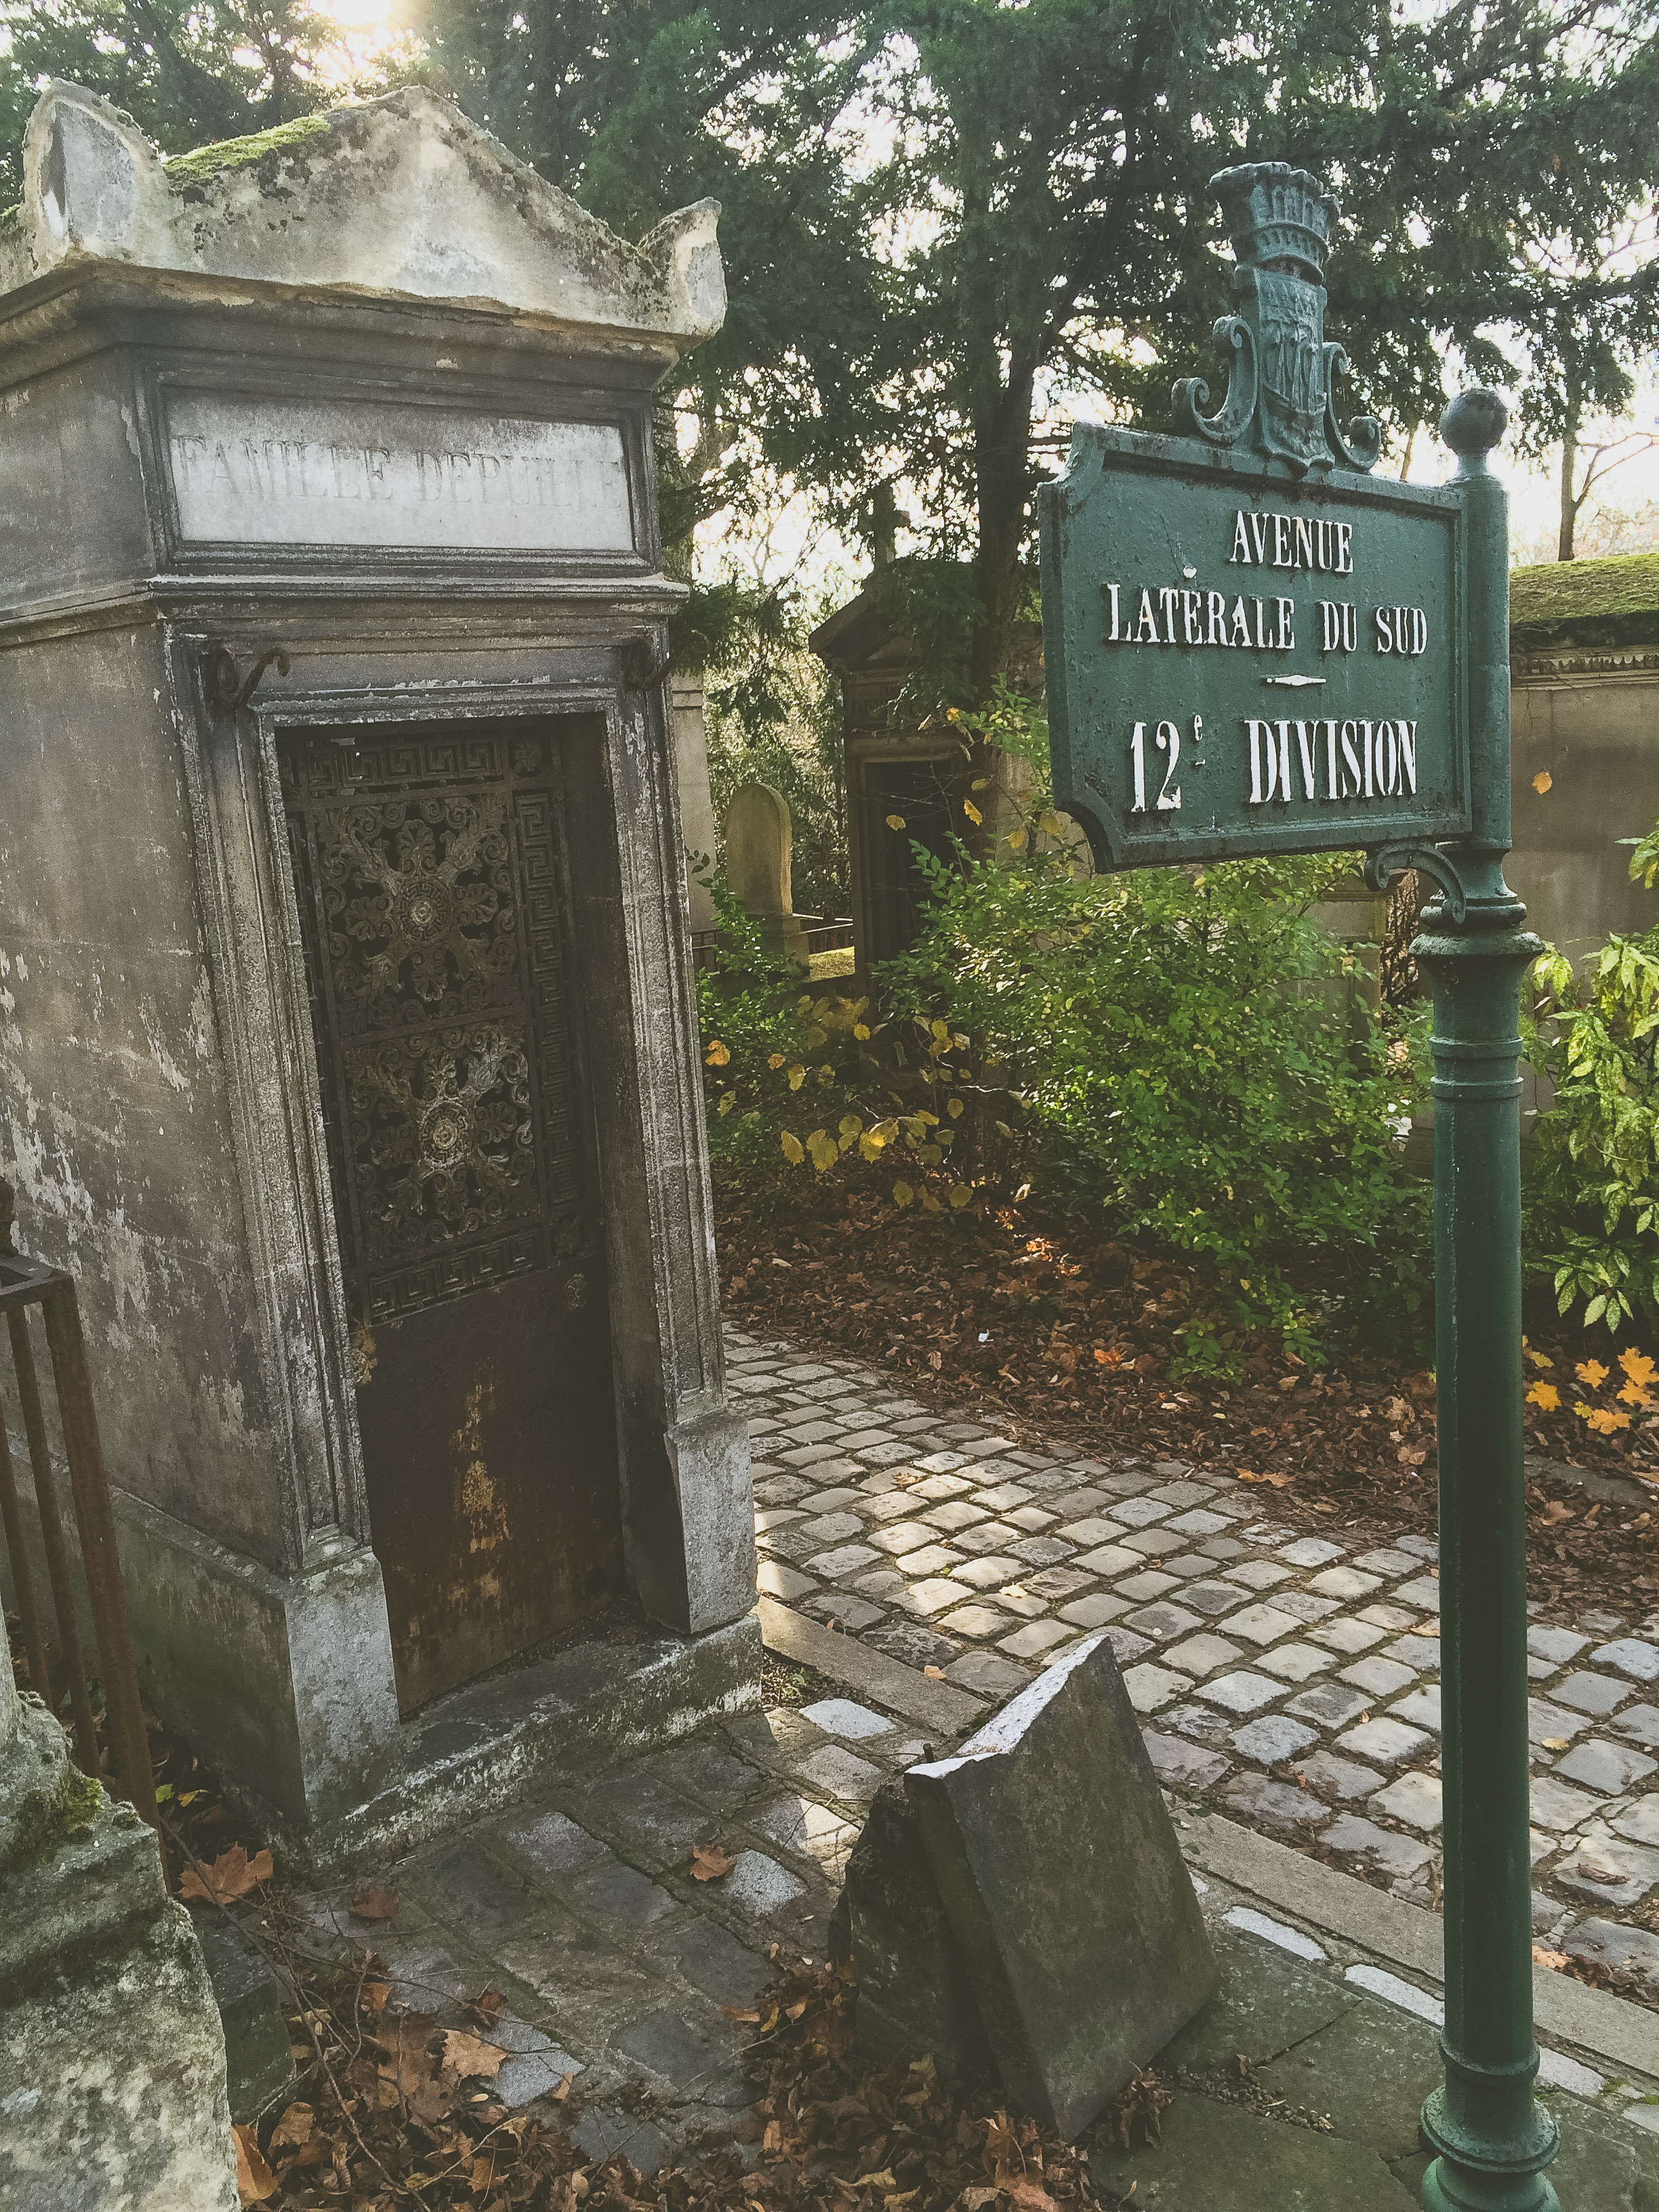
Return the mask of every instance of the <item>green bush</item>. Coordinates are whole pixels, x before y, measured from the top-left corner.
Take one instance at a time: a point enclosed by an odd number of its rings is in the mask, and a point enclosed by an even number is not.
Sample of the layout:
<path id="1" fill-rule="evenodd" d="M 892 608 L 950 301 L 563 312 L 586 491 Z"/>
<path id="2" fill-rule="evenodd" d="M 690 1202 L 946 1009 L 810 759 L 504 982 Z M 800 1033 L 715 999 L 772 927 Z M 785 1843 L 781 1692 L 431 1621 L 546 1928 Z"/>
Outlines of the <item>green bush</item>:
<path id="1" fill-rule="evenodd" d="M 1650 1327 L 1659 1326 L 1659 1076 L 1656 1073 L 1656 1041 L 1659 1036 L 1659 929 L 1638 939 L 1613 937 L 1582 975 L 1553 946 L 1534 963 L 1530 975 L 1537 998 L 1527 1030 L 1528 1056 L 1554 1087 L 1553 1103 L 1536 1121 L 1537 1146 L 1527 1177 L 1525 1247 L 1528 1272 L 1549 1276 L 1563 1316 L 1582 1304 L 1583 1324 L 1617 1332 L 1638 1313 Z M 1638 846 L 1631 876 L 1643 872 L 1652 842 Z"/>
<path id="2" fill-rule="evenodd" d="M 1339 860 L 1247 860 L 1199 870 L 1152 870 L 1079 880 L 1054 853 L 1024 860 L 929 866 L 933 900 L 927 933 L 882 978 L 893 1018 L 939 1017 L 970 1039 L 979 1062 L 1013 1098 L 1035 1146 L 1033 1176 L 1132 1236 L 1151 1236 L 1206 1258 L 1214 1289 L 1209 1313 L 1188 1328 L 1187 1364 L 1225 1366 L 1234 1330 L 1271 1324 L 1307 1355 L 1329 1325 L 1333 1305 L 1358 1293 L 1388 1258 L 1379 1242 L 1413 1200 L 1399 1170 L 1394 1128 L 1419 1087 L 1403 1040 L 1392 1042 L 1346 986 L 1347 956 L 1309 916 L 1308 908 L 1350 863 Z"/>
<path id="3" fill-rule="evenodd" d="M 931 896 L 922 936 L 878 977 L 884 1024 L 863 1004 L 803 988 L 799 970 L 766 958 L 742 913 L 722 906 L 722 969 L 701 980 L 713 1155 L 720 1171 L 775 1168 L 781 1158 L 823 1175 L 855 1156 L 890 1173 L 892 1202 L 937 1210 L 1047 1189 L 1132 1237 L 1155 1237 L 1194 1254 L 1205 1284 L 1185 1336 L 1188 1368 L 1236 1368 L 1241 1332 L 1270 1326 L 1309 1358 L 1334 1326 L 1363 1312 L 1371 1332 L 1409 1337 L 1425 1312 L 1427 1228 L 1422 1191 L 1401 1174 L 1395 1130 L 1421 1085 L 1407 1037 L 1384 1030 L 1352 987 L 1352 958 L 1309 917 L 1309 908 L 1352 859 L 1262 860 L 1079 878 L 1048 810 L 1046 733 L 1040 717 L 1005 691 L 982 717 L 958 716 L 970 733 L 1024 758 L 1037 782 L 1028 811 L 1000 827 L 992 854 L 942 860 L 915 849 Z"/>

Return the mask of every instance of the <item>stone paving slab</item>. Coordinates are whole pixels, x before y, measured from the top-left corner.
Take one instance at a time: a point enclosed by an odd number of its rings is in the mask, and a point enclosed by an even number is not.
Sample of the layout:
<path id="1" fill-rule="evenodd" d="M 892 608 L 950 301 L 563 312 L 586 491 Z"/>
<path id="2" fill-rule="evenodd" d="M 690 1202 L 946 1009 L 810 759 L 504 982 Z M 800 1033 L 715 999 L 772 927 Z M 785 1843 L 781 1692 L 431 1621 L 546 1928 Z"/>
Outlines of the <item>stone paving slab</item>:
<path id="1" fill-rule="evenodd" d="M 1265 1832 L 1329 1852 L 1410 1900 L 1431 1905 L 1439 1898 L 1439 1593 L 1433 1540 L 1405 1529 L 1352 1553 L 1338 1521 L 1318 1534 L 1280 1526 L 1238 1482 L 1128 1453 L 1088 1457 L 1075 1445 L 1018 1452 L 969 1420 L 915 1412 L 890 1419 L 899 1382 L 867 1363 L 830 1356 L 807 1362 L 796 1348 L 729 1330 L 731 1370 L 751 1413 L 763 1589 L 798 1613 L 976 1696 L 1006 1699 L 1079 1636 L 1107 1628 L 1166 1785 L 1200 1790 Z M 1629 1929 L 1629 1960 L 1659 1999 L 1659 1960 L 1643 1940 L 1659 1917 L 1659 1616 L 1589 1613 L 1576 1622 L 1535 1620 L 1529 1635 L 1536 1898 L 1559 1948 L 1581 1921 Z M 780 1510 L 835 1517 L 838 1550 L 788 1548 L 796 1524 L 771 1522 Z M 834 1459 L 785 1466 L 808 1428 Z M 861 1439 L 874 1426 L 899 1440 L 867 1448 Z M 876 1565 L 844 1565 L 848 1553 L 878 1552 Z"/>
<path id="2" fill-rule="evenodd" d="M 484 1987 L 503 1992 L 508 2058 L 497 2087 L 509 2105 L 526 2104 L 573 2073 L 579 2142 L 595 2157 L 619 2148 L 647 2171 L 725 2134 L 744 2105 L 743 2034 L 722 2008 L 745 2006 L 768 1978 L 775 1954 L 822 1961 L 842 1870 L 874 1790 L 925 1753 L 912 1721 L 843 1694 L 798 1711 L 776 1710 L 714 1724 L 665 1750 L 581 1773 L 374 1872 L 404 1898 L 398 1920 L 368 1931 L 344 1918 L 344 1900 L 364 1873 L 305 1901 L 313 1928 L 374 1945 L 389 1961 L 398 1997 L 459 2023 L 462 2000 Z M 1410 2204 L 1411 2150 L 1401 2142 L 1407 2105 L 1433 2077 L 1434 1966 L 1420 1933 L 1433 1918 L 1234 1827 L 1230 1858 L 1218 1822 L 1176 1797 L 1172 1805 L 1209 1932 L 1224 1968 L 1222 1988 L 1161 2060 L 1203 2076 L 1246 2053 L 1289 2102 L 1333 2112 L 1334 2134 L 1297 2129 L 1217 2099 L 1215 2079 L 1182 2089 L 1159 2154 L 1138 2153 L 1124 2172 L 1158 2210 Z M 1635 2047 L 1652 2015 L 1540 1970 L 1539 1983 L 1584 2013 L 1577 2027 L 1588 2055 L 1546 2054 L 1565 2129 L 1564 2202 L 1619 2212 L 1650 2212 L 1659 2197 L 1659 2073 L 1597 2058 L 1601 2046 Z M 736 1857 L 734 1871 L 717 1883 L 691 1878 L 691 1846 L 717 1839 Z M 1619 1932 L 1601 1917 L 1583 1954 L 1602 1956 Z M 1376 1920 L 1370 1946 L 1328 1930 Z M 1249 2160 L 1249 2196 L 1221 2161 Z M 920 1677 L 907 1695 L 924 1699 L 939 1686 Z"/>

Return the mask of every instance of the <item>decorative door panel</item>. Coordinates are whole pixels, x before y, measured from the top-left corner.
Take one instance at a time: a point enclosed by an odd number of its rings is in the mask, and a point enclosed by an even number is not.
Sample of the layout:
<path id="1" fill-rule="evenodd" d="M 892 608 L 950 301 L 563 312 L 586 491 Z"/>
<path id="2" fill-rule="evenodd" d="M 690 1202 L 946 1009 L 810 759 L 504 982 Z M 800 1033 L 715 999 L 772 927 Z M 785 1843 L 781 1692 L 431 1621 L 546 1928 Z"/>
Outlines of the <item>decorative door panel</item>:
<path id="1" fill-rule="evenodd" d="M 373 1543 L 386 1579 L 401 1705 L 406 1712 L 563 1627 L 622 1587 L 622 1545 L 610 1353 L 590 1121 L 571 969 L 555 739 L 549 728 L 511 725 L 446 730 L 314 732 L 283 745 L 283 778 L 347 1294 Z"/>

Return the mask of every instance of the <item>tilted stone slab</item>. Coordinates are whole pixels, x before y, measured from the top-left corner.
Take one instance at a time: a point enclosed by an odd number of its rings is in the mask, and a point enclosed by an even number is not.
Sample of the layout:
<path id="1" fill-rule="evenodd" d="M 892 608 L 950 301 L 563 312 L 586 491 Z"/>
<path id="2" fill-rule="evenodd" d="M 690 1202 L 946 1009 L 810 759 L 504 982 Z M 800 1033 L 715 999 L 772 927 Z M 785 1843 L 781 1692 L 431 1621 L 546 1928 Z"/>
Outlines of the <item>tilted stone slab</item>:
<path id="1" fill-rule="evenodd" d="M 1079 1643 L 947 1759 L 909 1769 L 903 1782 L 996 2063 L 1010 2096 L 1067 2138 L 1074 2136 L 1213 1993 L 1218 1975 L 1195 1895 L 1109 1642 L 1103 1634 Z"/>

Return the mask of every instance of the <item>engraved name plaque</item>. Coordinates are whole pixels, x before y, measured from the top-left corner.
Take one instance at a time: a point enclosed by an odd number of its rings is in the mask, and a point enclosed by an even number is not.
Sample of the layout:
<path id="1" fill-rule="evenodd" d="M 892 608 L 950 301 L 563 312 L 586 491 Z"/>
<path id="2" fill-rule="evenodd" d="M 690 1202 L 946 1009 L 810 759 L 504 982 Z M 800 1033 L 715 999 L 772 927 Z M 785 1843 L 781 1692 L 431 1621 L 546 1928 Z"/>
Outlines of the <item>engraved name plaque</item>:
<path id="1" fill-rule="evenodd" d="M 354 401 L 293 403 L 264 396 L 179 392 L 168 395 L 166 442 L 182 540 L 194 544 L 349 546 L 394 550 L 623 552 L 634 550 L 633 522 L 622 432 L 617 425 L 491 417 L 457 410 Z"/>

